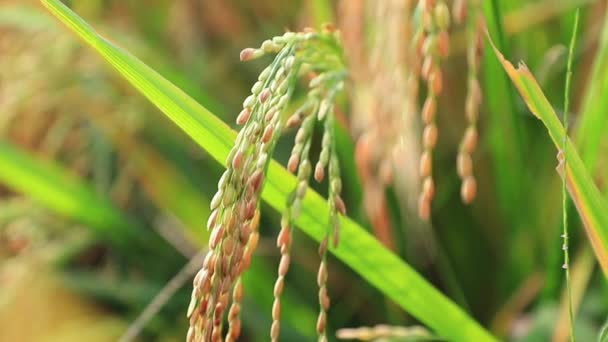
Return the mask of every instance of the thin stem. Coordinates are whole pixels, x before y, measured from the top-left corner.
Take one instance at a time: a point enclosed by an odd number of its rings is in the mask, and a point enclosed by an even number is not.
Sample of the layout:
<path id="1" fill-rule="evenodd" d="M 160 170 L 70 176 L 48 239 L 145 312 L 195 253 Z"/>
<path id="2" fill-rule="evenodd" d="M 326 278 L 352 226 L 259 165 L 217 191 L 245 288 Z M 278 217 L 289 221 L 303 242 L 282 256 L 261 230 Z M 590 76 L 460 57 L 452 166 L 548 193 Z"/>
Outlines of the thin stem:
<path id="1" fill-rule="evenodd" d="M 191 257 L 189 261 L 161 290 L 144 309 L 134 321 L 130 324 L 128 328 L 118 340 L 120 342 L 127 342 L 135 340 L 141 332 L 150 321 L 166 304 L 185 283 L 200 269 L 203 264 L 204 259 L 207 253 L 207 249 L 205 248 L 195 255 Z"/>
<path id="2" fill-rule="evenodd" d="M 575 46 L 579 20 L 579 9 L 577 9 L 575 16 L 574 26 L 569 47 L 565 85 L 564 106 L 564 128 L 565 132 L 562 149 L 563 156 L 564 176 L 562 179 L 562 217 L 563 221 L 564 257 L 564 265 L 566 281 L 570 327 L 570 341 L 575 342 L 574 316 L 571 292 L 569 267 L 568 224 L 568 217 L 567 213 L 568 209 L 568 199 L 566 191 L 566 175 L 568 171 L 567 164 L 566 143 L 567 145 L 569 122 L 569 98 L 572 74 L 572 65 L 574 46 Z"/>

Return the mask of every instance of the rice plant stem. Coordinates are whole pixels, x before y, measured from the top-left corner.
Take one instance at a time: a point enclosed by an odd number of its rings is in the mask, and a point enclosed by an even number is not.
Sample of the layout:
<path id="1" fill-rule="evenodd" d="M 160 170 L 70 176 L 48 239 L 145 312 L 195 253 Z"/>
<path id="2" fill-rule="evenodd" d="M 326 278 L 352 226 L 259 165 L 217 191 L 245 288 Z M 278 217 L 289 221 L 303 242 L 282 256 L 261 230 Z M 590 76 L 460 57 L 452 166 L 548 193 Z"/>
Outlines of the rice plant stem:
<path id="1" fill-rule="evenodd" d="M 150 322 L 184 284 L 193 277 L 203 264 L 204 259 L 207 253 L 207 249 L 205 248 L 190 258 L 189 262 L 169 281 L 144 309 L 134 321 L 130 324 L 128 328 L 118 340 L 120 342 L 127 342 L 134 341 L 144 328 Z"/>
<path id="2" fill-rule="evenodd" d="M 565 83 L 564 106 L 564 128 L 565 132 L 562 149 L 563 157 L 564 176 L 562 179 L 562 217 L 563 221 L 564 257 L 564 263 L 568 304 L 570 328 L 570 341 L 575 342 L 574 315 L 572 301 L 570 281 L 569 263 L 568 228 L 568 199 L 566 191 L 566 174 L 568 171 L 567 164 L 566 143 L 567 145 L 569 122 L 569 98 L 572 74 L 572 67 L 573 53 L 578 29 L 579 15 L 579 8 L 575 14 L 574 26 L 570 42 L 569 49 L 566 78 Z"/>

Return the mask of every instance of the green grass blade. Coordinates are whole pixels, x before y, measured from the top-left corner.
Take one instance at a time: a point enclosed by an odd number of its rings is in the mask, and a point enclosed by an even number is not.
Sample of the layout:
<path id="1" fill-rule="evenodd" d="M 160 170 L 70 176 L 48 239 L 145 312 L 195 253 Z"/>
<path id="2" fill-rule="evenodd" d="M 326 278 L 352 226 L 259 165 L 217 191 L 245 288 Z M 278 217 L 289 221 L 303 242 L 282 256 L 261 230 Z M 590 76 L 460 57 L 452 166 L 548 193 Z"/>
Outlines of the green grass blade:
<path id="1" fill-rule="evenodd" d="M 570 139 L 567 139 L 565 154 L 569 157 L 565 172 L 561 172 L 561 176 L 566 175 L 567 187 L 579 213 L 597 258 L 605 274 L 608 275 L 608 207 L 603 200 L 599 191 Z M 494 47 L 496 55 L 502 64 L 505 70 L 520 93 L 532 113 L 541 120 L 548 130 L 550 136 L 556 146 L 560 148 L 566 138 L 564 129 L 552 106 L 546 98 L 534 77 L 525 65 L 521 64 L 517 69 Z"/>
<path id="2" fill-rule="evenodd" d="M 568 199 L 567 194 L 566 178 L 562 177 L 562 215 L 563 235 L 564 246 L 563 244 L 564 256 L 565 274 L 567 298 L 569 313 L 570 338 L 572 342 L 576 341 L 575 340 L 574 314 L 572 302 L 571 280 L 569 266 L 569 252 L 568 210 Z M 567 165 L 567 143 L 569 128 L 569 116 L 570 94 L 572 71 L 572 64 L 578 29 L 579 17 L 580 13 L 578 9 L 576 12 L 573 31 L 571 37 L 569 48 L 565 86 L 564 103 L 564 137 L 561 149 L 563 153 L 564 164 Z"/>
<path id="3" fill-rule="evenodd" d="M 520 209 L 512 203 L 518 203 L 519 199 L 516 190 L 522 183 L 522 169 L 523 162 L 521 157 L 525 143 L 522 125 L 517 114 L 518 110 L 515 104 L 513 93 L 508 80 L 501 71 L 501 66 L 492 55 L 486 53 L 483 62 L 483 73 L 485 88 L 484 99 L 488 114 L 488 129 L 487 133 L 492 156 L 499 200 L 499 205 L 505 217 L 516 217 Z M 497 45 L 499 49 L 507 51 L 502 20 L 500 16 L 498 1 L 494 0 L 483 1 L 483 10 L 488 30 L 492 36 L 498 37 Z M 509 145 L 503 142 L 510 141 Z"/>
<path id="4" fill-rule="evenodd" d="M 0 142 L 0 180 L 14 190 L 25 193 L 41 204 L 65 216 L 69 217 L 98 229 L 101 233 L 121 244 L 126 237 L 120 234 L 126 234 L 127 230 L 123 229 L 114 229 L 111 227 L 124 227 L 127 221 L 120 212 L 74 177 L 70 177 L 66 171 L 51 163 L 44 163 L 31 157 L 25 152 L 20 150 L 6 142 Z"/>
<path id="5" fill-rule="evenodd" d="M 62 167 L 49 161 L 43 161 L 36 158 L 4 141 L 0 140 L 0 182 L 17 192 L 23 193 L 41 205 L 57 213 L 77 222 L 85 225 L 96 233 L 98 237 L 107 241 L 125 255 L 131 258 L 137 264 L 149 267 L 139 256 L 143 254 L 154 255 L 168 262 L 154 266 L 157 272 L 166 271 L 172 267 L 172 262 L 182 262 L 181 258 L 176 251 L 155 233 L 146 230 L 136 221 L 124 214 L 107 198 L 96 193 L 92 187 Z"/>
<path id="6" fill-rule="evenodd" d="M 586 166 L 595 177 L 596 169 L 596 163 L 599 156 L 599 150 L 602 145 L 602 140 L 608 128 L 608 115 L 606 115 L 608 108 L 608 97 L 604 94 L 608 86 L 608 20 L 606 20 L 604 25 L 594 63 L 591 73 L 591 77 L 588 83 L 588 88 L 585 93 L 581 110 L 582 115 L 576 133 L 576 140 L 581 153 L 581 157 Z"/>
<path id="7" fill-rule="evenodd" d="M 342 232 L 340 248 L 331 250 L 334 254 L 387 296 L 396 302 L 415 317 L 436 331 L 438 335 L 450 340 L 459 341 L 495 341 L 494 337 L 467 315 L 457 306 L 395 255 L 383 247 L 379 242 L 349 218 L 341 218 Z M 221 162 L 225 160 L 236 136 L 224 123 L 146 65 L 100 36 L 85 22 L 57 0 L 43 0 L 44 5 L 65 24 L 101 55 L 141 92 L 215 159 Z M 324 199 L 314 191 L 308 191 L 302 205 L 302 214 L 295 224 L 318 241 L 325 236 L 329 210 Z M 273 160 L 269 168 L 267 180 L 262 196 L 271 206 L 280 211 L 284 210 L 287 195 L 296 184 L 296 179 L 286 170 Z"/>
<path id="8" fill-rule="evenodd" d="M 77 178 L 71 175 L 67 171 L 52 163 L 45 163 L 34 158 L 6 142 L 0 141 L 0 181 L 16 191 L 24 193 L 44 206 L 72 219 L 90 226 L 119 245 L 124 245 L 132 236 L 132 227 L 128 224 L 129 220 L 109 202 L 99 196 Z"/>

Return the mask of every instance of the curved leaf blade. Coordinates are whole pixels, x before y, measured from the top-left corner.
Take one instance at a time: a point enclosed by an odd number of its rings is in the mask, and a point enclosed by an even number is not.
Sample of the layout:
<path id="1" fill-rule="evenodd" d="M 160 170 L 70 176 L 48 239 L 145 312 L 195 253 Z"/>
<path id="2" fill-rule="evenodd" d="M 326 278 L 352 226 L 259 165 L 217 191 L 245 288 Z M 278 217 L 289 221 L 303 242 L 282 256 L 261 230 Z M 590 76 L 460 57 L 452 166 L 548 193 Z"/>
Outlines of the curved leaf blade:
<path id="1" fill-rule="evenodd" d="M 571 140 L 567 139 L 566 152 L 568 156 L 565 171 L 567 187 L 583 222 L 588 237 L 605 275 L 608 275 L 608 207 L 602 198 L 600 192 L 593 181 Z M 562 146 L 565 136 L 564 128 L 556 114 L 533 75 L 522 62 L 517 69 L 493 46 L 495 54 L 532 113 L 543 122 L 547 129 L 551 138 L 558 149 Z M 563 165 L 559 165 L 561 169 L 560 176 L 564 176 Z"/>
<path id="2" fill-rule="evenodd" d="M 90 186 L 77 176 L 55 163 L 37 159 L 6 141 L 0 140 L 0 182 L 6 185 L 13 190 L 24 194 L 45 207 L 76 222 L 82 223 L 92 230 L 101 238 L 107 241 L 127 255 L 135 256 L 139 253 L 149 253 L 166 259 L 169 264 L 182 258 L 157 234 L 147 230 L 138 222 L 121 211 L 107 198 L 95 192 Z M 138 264 L 142 261 L 134 257 Z"/>
<path id="3" fill-rule="evenodd" d="M 608 97 L 603 94 L 608 88 L 608 22 L 605 22 L 599 41 L 599 46 L 597 50 L 594 63 L 590 74 L 591 78 L 586 89 L 581 109 L 582 114 L 580 120 L 576 133 L 576 140 L 580 149 L 582 158 L 586 166 L 593 175 L 597 176 L 597 161 L 602 152 L 601 147 L 606 138 L 605 132 L 608 126 L 608 115 L 605 114 L 608 107 Z M 608 14 L 608 8 L 605 12 Z"/>
<path id="4" fill-rule="evenodd" d="M 117 244 L 126 247 L 125 243 L 134 235 L 132 231 L 133 227 L 127 223 L 131 221 L 126 217 L 109 202 L 100 197 L 85 184 L 80 181 L 77 177 L 70 175 L 67 171 L 52 163 L 45 163 L 36 159 L 5 141 L 0 141 L 0 181 L 15 190 L 26 194 L 41 204 L 63 215 L 88 225 Z"/>

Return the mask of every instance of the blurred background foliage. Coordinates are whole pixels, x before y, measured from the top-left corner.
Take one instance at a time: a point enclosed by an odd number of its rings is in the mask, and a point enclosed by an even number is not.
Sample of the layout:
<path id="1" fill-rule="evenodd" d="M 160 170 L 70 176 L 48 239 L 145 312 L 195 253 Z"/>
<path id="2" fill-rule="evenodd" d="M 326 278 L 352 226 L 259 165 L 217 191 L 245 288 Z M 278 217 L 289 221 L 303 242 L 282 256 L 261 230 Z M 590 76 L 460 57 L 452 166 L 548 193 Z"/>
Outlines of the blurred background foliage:
<path id="1" fill-rule="evenodd" d="M 1 0 L 0 5 L 0 341 L 116 341 L 130 326 L 140 340 L 181 341 L 187 329 L 186 310 L 190 295 L 190 278 L 200 261 L 197 252 L 206 244 L 208 207 L 222 169 L 100 59 L 32 0 Z M 452 55 L 446 63 L 445 95 L 441 97 L 439 119 L 440 141 L 434 161 L 438 192 L 433 210 L 433 227 L 426 226 L 402 210 L 394 189 L 387 190 L 396 252 L 499 337 L 520 341 L 566 341 L 567 335 L 564 306 L 560 214 L 560 181 L 555 171 L 556 153 L 541 123 L 531 116 L 489 53 L 481 73 L 486 100 L 481 111 L 481 148 L 474 157 L 479 186 L 478 199 L 470 206 L 461 205 L 455 163 L 459 139 L 464 129 L 465 61 L 458 28 L 453 31 Z M 133 53 L 228 123 L 232 124 L 262 65 L 258 62 L 243 64 L 238 61 L 239 50 L 281 33 L 340 19 L 342 11 L 360 1 L 200 0 L 73 0 L 65 2 L 106 36 Z M 575 7 L 581 7 L 582 19 L 573 79 L 574 133 L 587 110 L 605 113 L 590 124 L 604 127 L 608 110 L 605 94 L 608 72 L 601 62 L 605 52 L 606 1 L 598 0 L 487 0 L 485 12 L 491 34 L 503 44 L 502 51 L 513 60 L 525 60 L 559 113 L 562 102 L 567 49 Z M 334 303 L 330 312 L 330 337 L 338 328 L 380 324 L 411 325 L 417 323 L 339 262 L 330 259 L 330 292 Z M 247 273 L 243 341 L 265 341 L 269 333 L 273 283 L 279 254 L 274 245 L 279 215 L 264 205 L 257 259 Z M 572 209 L 572 280 L 579 341 L 595 340 L 608 312 L 607 283 L 596 265 L 577 216 Z M 288 276 L 282 340 L 305 341 L 313 339 L 318 302 L 315 278 L 317 263 L 316 244 L 297 231 L 292 270 Z M 365 224 L 356 169 L 343 166 L 345 194 L 350 216 Z M 600 134 L 589 165 L 601 189 L 605 192 L 608 134 Z M 178 291 L 156 307 L 149 323 L 132 324 L 163 287 L 183 269 L 181 280 L 172 285 Z M 352 164 L 352 142 L 345 132 L 340 147 L 341 157 Z M 282 163 L 287 159 L 291 146 L 286 138 L 275 154 Z"/>

